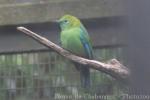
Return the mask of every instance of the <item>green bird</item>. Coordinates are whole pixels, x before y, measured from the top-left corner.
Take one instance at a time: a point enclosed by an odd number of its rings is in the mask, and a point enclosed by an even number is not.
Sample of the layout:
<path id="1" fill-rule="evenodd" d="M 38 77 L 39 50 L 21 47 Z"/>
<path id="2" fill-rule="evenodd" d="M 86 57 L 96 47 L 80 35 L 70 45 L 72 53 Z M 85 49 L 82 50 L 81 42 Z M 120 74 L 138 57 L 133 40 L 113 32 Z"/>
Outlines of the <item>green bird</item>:
<path id="1" fill-rule="evenodd" d="M 86 58 L 91 59 L 93 59 L 92 46 L 92 44 L 89 36 L 87 31 L 84 26 L 78 18 L 74 16 L 70 15 L 65 15 L 61 17 L 58 21 L 59 24 L 61 29 L 60 35 L 61 43 L 62 47 L 67 50 L 71 52 L 76 55 Z M 78 71 L 80 71 L 81 86 L 85 88 L 91 87 L 90 86 L 91 82 L 90 81 L 90 71 L 89 67 L 84 66 L 78 63 L 73 62 L 76 67 Z"/>

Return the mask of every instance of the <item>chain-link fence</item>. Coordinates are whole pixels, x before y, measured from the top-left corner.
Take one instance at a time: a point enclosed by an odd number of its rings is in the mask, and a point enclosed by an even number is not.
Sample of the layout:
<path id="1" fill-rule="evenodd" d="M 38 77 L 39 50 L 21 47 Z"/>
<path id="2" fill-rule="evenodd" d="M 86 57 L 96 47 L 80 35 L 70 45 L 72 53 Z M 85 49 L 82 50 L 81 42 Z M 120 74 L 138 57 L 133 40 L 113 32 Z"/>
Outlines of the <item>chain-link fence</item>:
<path id="1" fill-rule="evenodd" d="M 87 91 L 81 87 L 80 83 L 80 79 L 79 72 L 77 71 L 72 63 L 54 52 L 47 51 L 43 51 L 43 52 L 20 53 L 0 55 L 0 100 L 56 100 L 73 100 L 77 99 L 82 100 L 86 99 L 93 100 L 94 96 L 102 95 L 101 96 L 94 99 L 101 100 L 113 100 L 121 100 L 116 98 L 122 92 L 119 87 L 119 83 L 115 81 L 114 80 L 114 79 L 107 75 L 98 71 L 92 69 L 90 70 L 91 76 L 92 85 L 89 89 L 88 91 Z M 98 49 L 94 49 L 95 59 L 97 59 L 103 61 L 113 58 L 118 58 L 116 59 L 122 60 L 121 53 L 121 48 L 114 48 L 100 49 L 96 48 Z M 105 95 L 112 95 L 111 99 L 107 96 Z"/>

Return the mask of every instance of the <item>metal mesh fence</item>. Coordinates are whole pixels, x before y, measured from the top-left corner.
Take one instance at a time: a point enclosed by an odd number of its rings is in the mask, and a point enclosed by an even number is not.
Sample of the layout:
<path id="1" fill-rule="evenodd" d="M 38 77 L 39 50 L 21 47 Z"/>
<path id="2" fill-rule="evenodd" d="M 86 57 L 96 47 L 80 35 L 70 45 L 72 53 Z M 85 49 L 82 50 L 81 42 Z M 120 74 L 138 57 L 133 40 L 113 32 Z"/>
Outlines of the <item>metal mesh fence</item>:
<path id="1" fill-rule="evenodd" d="M 111 77 L 100 72 L 95 70 L 90 69 L 91 73 L 91 78 L 92 84 L 91 88 L 89 88 L 88 92 L 81 87 L 80 82 L 80 78 L 79 73 L 75 68 L 71 62 L 65 59 L 54 52 L 45 51 L 43 52 L 21 53 L 0 55 L 0 100 L 62 100 L 64 99 L 73 100 L 77 99 L 84 100 L 85 97 L 89 99 L 93 100 L 92 95 L 94 96 L 95 94 L 100 95 L 105 95 L 109 94 L 118 95 L 122 92 L 118 87 L 118 83 L 111 78 Z M 121 48 L 114 48 L 110 49 L 94 49 L 95 59 L 106 61 L 105 60 L 112 58 L 117 58 L 121 60 L 122 60 L 121 55 Z M 106 100 L 106 97 L 102 97 L 98 99 L 96 100 Z M 84 97 L 80 97 L 79 94 L 83 94 Z M 111 96 L 111 99 L 107 98 L 109 100 L 113 100 Z M 120 100 L 115 98 L 114 100 Z M 92 94 L 91 96 L 88 94 Z"/>

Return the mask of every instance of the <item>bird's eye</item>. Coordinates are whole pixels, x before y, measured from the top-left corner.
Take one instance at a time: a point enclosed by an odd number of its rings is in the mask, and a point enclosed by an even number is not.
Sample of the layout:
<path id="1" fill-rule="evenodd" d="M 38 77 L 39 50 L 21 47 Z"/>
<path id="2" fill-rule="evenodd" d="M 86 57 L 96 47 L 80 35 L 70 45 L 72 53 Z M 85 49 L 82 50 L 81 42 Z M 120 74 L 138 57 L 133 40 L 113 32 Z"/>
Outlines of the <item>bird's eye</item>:
<path id="1" fill-rule="evenodd" d="M 68 20 L 64 20 L 65 23 L 68 23 Z"/>

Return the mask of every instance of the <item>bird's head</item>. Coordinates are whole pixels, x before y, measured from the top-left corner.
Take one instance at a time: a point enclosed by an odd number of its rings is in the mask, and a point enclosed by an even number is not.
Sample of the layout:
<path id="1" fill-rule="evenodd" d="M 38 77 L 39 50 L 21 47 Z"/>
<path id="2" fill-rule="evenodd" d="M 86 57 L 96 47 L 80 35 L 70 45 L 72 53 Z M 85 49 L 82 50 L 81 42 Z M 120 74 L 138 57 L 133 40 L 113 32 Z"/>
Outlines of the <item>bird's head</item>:
<path id="1" fill-rule="evenodd" d="M 70 29 L 75 27 L 79 27 L 80 25 L 81 24 L 79 19 L 71 15 L 65 15 L 61 17 L 58 21 L 59 25 L 60 25 L 62 31 L 63 30 Z"/>

